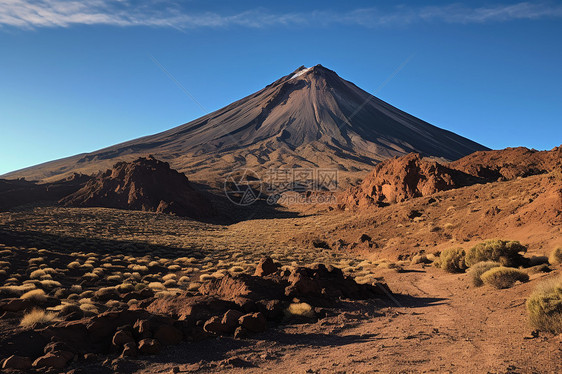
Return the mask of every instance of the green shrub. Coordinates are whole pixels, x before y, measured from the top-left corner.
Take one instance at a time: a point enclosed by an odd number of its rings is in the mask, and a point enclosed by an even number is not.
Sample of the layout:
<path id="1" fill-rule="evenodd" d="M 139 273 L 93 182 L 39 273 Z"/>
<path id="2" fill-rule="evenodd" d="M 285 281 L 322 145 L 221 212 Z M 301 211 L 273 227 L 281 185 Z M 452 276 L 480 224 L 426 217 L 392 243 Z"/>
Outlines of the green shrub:
<path id="1" fill-rule="evenodd" d="M 464 272 L 467 268 L 465 260 L 465 251 L 461 248 L 450 248 L 452 249 L 447 249 L 441 252 L 439 259 L 435 262 L 437 266 L 444 270 L 448 272 L 455 273 Z"/>
<path id="2" fill-rule="evenodd" d="M 550 264 L 555 265 L 557 265 L 562 264 L 562 247 L 556 247 L 551 253 L 548 260 Z"/>
<path id="3" fill-rule="evenodd" d="M 531 294 L 526 303 L 527 312 L 529 317 L 530 324 L 535 328 L 540 330 L 552 332 L 556 334 L 562 333 L 562 278 L 541 283 L 537 287 Z"/>
<path id="4" fill-rule="evenodd" d="M 524 264 L 525 259 L 519 252 L 526 252 L 527 247 L 521 244 L 517 241 L 489 240 L 478 244 L 471 248 L 466 253 L 466 265 L 469 267 L 483 261 L 495 261 L 500 263 L 505 266 L 518 266 Z"/>
<path id="5" fill-rule="evenodd" d="M 512 286 L 518 281 L 525 282 L 529 280 L 529 275 L 525 272 L 521 270 L 513 268 L 500 266 L 502 267 L 495 267 L 487 271 L 481 275 L 481 279 L 484 284 L 490 285 L 498 289 L 503 289 L 508 288 Z"/>
<path id="6" fill-rule="evenodd" d="M 499 262 L 488 261 L 484 261 L 476 264 L 469 268 L 469 272 L 471 276 L 472 282 L 475 287 L 479 287 L 484 284 L 481 278 L 482 274 L 483 274 L 489 270 L 501 266 Z"/>

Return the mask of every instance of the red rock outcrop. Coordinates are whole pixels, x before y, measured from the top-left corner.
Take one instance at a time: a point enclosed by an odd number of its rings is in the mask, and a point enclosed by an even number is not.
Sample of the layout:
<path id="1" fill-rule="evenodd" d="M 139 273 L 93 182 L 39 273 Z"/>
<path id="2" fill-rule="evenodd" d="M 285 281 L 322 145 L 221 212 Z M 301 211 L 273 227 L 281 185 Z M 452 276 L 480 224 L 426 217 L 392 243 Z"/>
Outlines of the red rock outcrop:
<path id="1" fill-rule="evenodd" d="M 509 180 L 521 177 L 551 172 L 555 170 L 562 170 L 562 147 L 557 147 L 550 151 L 538 151 L 520 147 L 501 150 L 477 152 L 453 162 L 444 165 L 432 160 L 426 159 L 414 153 L 384 161 L 376 165 L 375 169 L 366 177 L 360 185 L 352 188 L 339 196 L 340 208 L 358 208 L 395 203 L 417 197 L 426 196 L 438 192 L 457 188 L 479 183 L 494 182 L 498 180 Z"/>
<path id="2" fill-rule="evenodd" d="M 419 154 L 413 153 L 402 157 L 390 159 L 377 164 L 375 168 L 363 181 L 359 186 L 353 188 L 342 196 L 341 202 L 348 207 L 356 206 L 362 207 L 400 202 L 415 197 L 425 196 L 440 191 L 452 189 L 462 186 L 465 178 L 461 178 L 458 172 L 440 164 L 423 158 Z"/>
<path id="3" fill-rule="evenodd" d="M 458 170 L 474 176 L 487 179 L 489 181 L 494 181 L 499 179 L 506 180 L 549 172 L 557 169 L 562 170 L 562 146 L 558 146 L 549 151 L 539 151 L 522 147 L 488 151 L 478 151 L 448 164 L 449 168 Z"/>
<path id="4" fill-rule="evenodd" d="M 210 201 L 200 192 L 193 187 L 186 176 L 170 168 L 168 163 L 157 160 L 151 156 L 143 157 L 131 162 L 119 162 L 111 169 L 89 181 L 84 187 L 72 194 L 61 199 L 60 203 L 65 206 L 86 207 L 101 207 L 169 213 L 196 218 L 208 217 L 212 215 L 213 211 Z"/>

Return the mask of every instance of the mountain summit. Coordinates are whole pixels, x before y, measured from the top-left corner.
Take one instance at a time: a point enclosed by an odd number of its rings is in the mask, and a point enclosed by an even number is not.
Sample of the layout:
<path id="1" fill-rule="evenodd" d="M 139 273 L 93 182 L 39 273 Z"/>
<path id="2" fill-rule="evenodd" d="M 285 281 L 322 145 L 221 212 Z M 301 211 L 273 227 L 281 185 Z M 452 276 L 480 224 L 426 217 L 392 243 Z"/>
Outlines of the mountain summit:
<path id="1" fill-rule="evenodd" d="M 234 168 L 245 167 L 258 171 L 278 167 L 325 167 L 338 168 L 343 174 L 370 170 L 378 161 L 412 152 L 453 161 L 476 151 L 488 148 L 463 137 L 439 128 L 406 113 L 377 98 L 338 76 L 335 72 L 320 65 L 308 68 L 302 66 L 259 91 L 216 111 L 188 123 L 157 134 L 140 138 L 96 151 L 46 163 L 8 174 L 9 177 L 25 177 L 29 179 L 53 180 L 74 172 L 89 173 L 106 169 L 119 160 L 129 161 L 149 153 L 160 159 L 167 160 L 174 169 L 190 174 L 190 179 L 210 182 L 217 181 Z"/>

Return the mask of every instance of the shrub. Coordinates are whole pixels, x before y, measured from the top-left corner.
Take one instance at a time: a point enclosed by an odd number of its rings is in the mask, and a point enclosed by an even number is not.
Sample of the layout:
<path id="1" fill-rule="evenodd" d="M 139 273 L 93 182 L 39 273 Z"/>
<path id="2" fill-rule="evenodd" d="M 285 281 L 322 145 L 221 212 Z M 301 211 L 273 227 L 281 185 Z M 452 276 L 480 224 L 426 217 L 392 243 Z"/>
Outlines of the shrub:
<path id="1" fill-rule="evenodd" d="M 556 247 L 551 253 L 549 257 L 549 263 L 553 265 L 557 265 L 562 264 L 562 247 Z"/>
<path id="2" fill-rule="evenodd" d="M 31 279 L 39 279 L 47 274 L 42 270 L 39 269 L 39 270 L 32 271 L 29 277 Z"/>
<path id="3" fill-rule="evenodd" d="M 471 276 L 472 282 L 475 287 L 479 287 L 484 284 L 481 278 L 482 274 L 493 268 L 500 267 L 501 265 L 500 263 L 491 261 L 484 261 L 476 264 L 469 269 L 469 272 Z"/>
<path id="4" fill-rule="evenodd" d="M 20 326 L 25 327 L 32 327 L 39 324 L 46 324 L 54 321 L 56 317 L 56 313 L 48 313 L 43 310 L 35 309 L 30 312 L 24 315 L 20 323 Z"/>
<path id="5" fill-rule="evenodd" d="M 4 294 L 7 296 L 14 297 L 18 297 L 31 290 L 35 289 L 36 287 L 35 285 L 30 283 L 25 283 L 27 284 L 19 285 L 11 285 L 0 287 L 0 295 Z"/>
<path id="6" fill-rule="evenodd" d="M 552 271 L 548 264 L 541 264 L 539 265 L 534 266 L 527 268 L 525 268 L 524 271 L 529 275 L 537 274 L 538 273 L 547 273 Z"/>
<path id="7" fill-rule="evenodd" d="M 23 294 L 20 298 L 30 300 L 36 302 L 45 302 L 47 299 L 46 295 L 44 291 L 40 289 L 34 289 Z"/>
<path id="8" fill-rule="evenodd" d="M 468 267 L 482 261 L 495 261 L 500 263 L 505 266 L 517 266 L 524 263 L 524 258 L 519 252 L 526 252 L 527 247 L 521 244 L 517 241 L 489 240 L 478 244 L 471 248 L 467 251 L 465 260 Z"/>
<path id="9" fill-rule="evenodd" d="M 498 289 L 503 289 L 511 287 L 516 281 L 525 282 L 529 280 L 528 274 L 521 270 L 513 268 L 505 267 L 502 266 L 493 268 L 487 271 L 481 275 L 481 279 L 484 284 L 490 285 Z"/>
<path id="10" fill-rule="evenodd" d="M 288 317 L 293 316 L 297 316 L 311 318 L 315 317 L 315 314 L 313 308 L 309 304 L 302 302 L 304 303 L 294 303 L 290 304 L 288 308 L 286 309 L 285 313 Z"/>
<path id="11" fill-rule="evenodd" d="M 450 248 L 452 249 L 447 249 L 441 252 L 439 259 L 434 263 L 439 267 L 444 270 L 451 273 L 456 273 L 463 272 L 468 268 L 465 262 L 465 258 L 466 252 L 461 248 Z"/>
<path id="12" fill-rule="evenodd" d="M 527 312 L 529 317 L 530 324 L 535 328 L 540 330 L 552 332 L 556 334 L 562 333 L 562 278 L 541 283 L 537 287 L 531 294 L 526 303 Z"/>
<path id="13" fill-rule="evenodd" d="M 117 286 L 117 290 L 121 293 L 126 293 L 131 292 L 135 290 L 135 288 L 132 283 L 125 282 Z"/>
<path id="14" fill-rule="evenodd" d="M 57 281 L 51 280 L 41 280 L 40 282 L 40 286 L 47 289 L 52 289 L 57 287 L 61 287 L 61 283 Z"/>
<path id="15" fill-rule="evenodd" d="M 418 264 L 422 263 L 425 264 L 433 262 L 426 256 L 428 255 L 421 253 L 423 254 L 418 254 L 412 257 L 411 262 L 411 264 Z"/>

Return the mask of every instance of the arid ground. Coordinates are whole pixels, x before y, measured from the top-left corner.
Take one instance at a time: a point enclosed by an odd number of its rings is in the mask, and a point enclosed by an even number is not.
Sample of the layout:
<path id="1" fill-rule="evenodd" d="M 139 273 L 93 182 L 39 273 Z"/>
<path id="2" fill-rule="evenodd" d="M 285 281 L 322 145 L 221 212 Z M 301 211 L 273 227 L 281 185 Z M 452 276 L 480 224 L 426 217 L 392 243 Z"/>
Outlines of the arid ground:
<path id="1" fill-rule="evenodd" d="M 277 218 L 250 218 L 228 225 L 205 223 L 164 214 L 100 208 L 66 208 L 45 204 L 23 206 L 0 213 L 0 242 L 3 291 L 18 294 L 41 288 L 48 297 L 46 310 L 55 313 L 70 304 L 78 305 L 85 318 L 107 311 L 134 305 L 138 300 L 99 297 L 96 292 L 105 287 L 121 290 L 149 288 L 156 298 L 164 299 L 191 289 L 195 295 L 200 285 L 229 275 L 254 274 L 259 259 L 270 255 L 284 270 L 319 263 L 336 266 L 359 283 L 385 282 L 393 294 L 388 297 L 363 300 L 339 300 L 314 318 L 296 321 L 285 319 L 262 332 L 242 339 L 226 335 L 164 347 L 158 355 L 119 358 L 119 351 L 102 356 L 76 357 L 63 369 L 79 372 L 246 372 L 357 373 L 368 372 L 397 373 L 424 372 L 557 373 L 562 371 L 562 336 L 546 332 L 535 332 L 528 322 L 525 301 L 538 283 L 561 276 L 560 265 L 527 268 L 530 280 L 505 289 L 472 286 L 469 273 L 451 274 L 431 264 L 442 250 L 458 246 L 466 248 L 488 239 L 518 240 L 529 248 L 525 256 L 538 263 L 560 242 L 562 226 L 556 213 L 557 195 L 549 192 L 561 182 L 552 173 L 459 188 L 367 210 L 347 211 L 321 205 L 304 205 L 281 208 Z M 22 312 L 5 312 L 0 321 L 1 358 L 15 354 L 32 357 L 36 348 L 23 346 L 18 337 L 31 328 L 20 324 Z"/>

